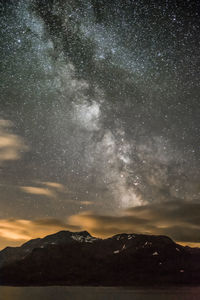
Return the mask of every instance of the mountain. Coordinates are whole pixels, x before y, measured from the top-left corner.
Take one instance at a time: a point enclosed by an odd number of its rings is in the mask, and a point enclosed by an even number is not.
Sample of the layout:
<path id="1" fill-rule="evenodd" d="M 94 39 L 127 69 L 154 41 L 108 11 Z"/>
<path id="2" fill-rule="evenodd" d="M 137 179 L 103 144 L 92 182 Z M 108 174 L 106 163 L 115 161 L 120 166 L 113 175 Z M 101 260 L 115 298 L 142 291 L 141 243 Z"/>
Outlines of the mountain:
<path id="1" fill-rule="evenodd" d="M 194 249 L 177 244 L 168 237 L 164 236 L 143 235 L 133 234 L 119 234 L 107 239 L 100 239 L 93 237 L 86 231 L 73 233 L 68 231 L 62 231 L 41 239 L 32 240 L 24 244 L 20 247 L 8 247 L 0 252 L 0 283 L 6 285 L 101 285 L 110 286 L 170 284 L 200 284 L 200 249 Z"/>
<path id="2" fill-rule="evenodd" d="M 91 242 L 97 239 L 93 237 L 89 234 L 89 233 L 85 231 L 73 233 L 68 231 L 60 231 L 58 233 L 46 236 L 46 237 L 41 239 L 39 238 L 31 240 L 25 243 L 20 247 L 7 247 L 1 251 L 0 252 L 0 267 L 2 267 L 11 263 L 18 260 L 24 259 L 27 255 L 31 253 L 33 249 L 38 248 L 44 248 L 48 245 L 61 244 L 73 243 L 76 239 L 76 241 L 85 242 Z"/>

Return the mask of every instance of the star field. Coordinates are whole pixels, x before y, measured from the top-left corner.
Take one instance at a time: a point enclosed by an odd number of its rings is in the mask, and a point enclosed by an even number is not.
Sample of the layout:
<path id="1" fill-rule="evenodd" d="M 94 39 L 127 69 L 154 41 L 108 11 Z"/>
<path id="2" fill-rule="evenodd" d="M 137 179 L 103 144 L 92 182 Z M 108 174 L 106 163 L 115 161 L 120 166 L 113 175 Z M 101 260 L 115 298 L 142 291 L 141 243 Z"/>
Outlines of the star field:
<path id="1" fill-rule="evenodd" d="M 1 220 L 18 220 L 53 219 L 69 221 L 92 211 L 94 215 L 117 216 L 132 208 L 152 206 L 151 216 L 153 208 L 172 204 L 172 216 L 176 202 L 181 207 L 199 203 L 200 195 L 199 177 L 200 173 L 200 125 L 199 121 L 200 109 L 199 97 L 200 93 L 199 76 L 200 66 L 199 36 L 200 22 L 200 4 L 196 1 L 149 1 L 117 0 L 112 2 L 101 0 L 74 1 L 53 0 L 0 1 L 0 37 L 1 41 L 0 52 L 1 59 L 0 76 L 0 216 Z M 198 242 L 191 229 L 191 239 L 185 238 L 179 241 Z M 2 234 L 2 238 L 15 243 L 9 234 Z M 79 221 L 73 222 L 72 226 L 80 226 Z M 178 226 L 185 225 L 181 218 Z M 192 216 L 188 209 L 188 218 Z M 170 234 L 176 238 L 173 230 Z M 198 228 L 199 220 L 195 219 Z M 171 221 L 167 219 L 168 227 Z"/>

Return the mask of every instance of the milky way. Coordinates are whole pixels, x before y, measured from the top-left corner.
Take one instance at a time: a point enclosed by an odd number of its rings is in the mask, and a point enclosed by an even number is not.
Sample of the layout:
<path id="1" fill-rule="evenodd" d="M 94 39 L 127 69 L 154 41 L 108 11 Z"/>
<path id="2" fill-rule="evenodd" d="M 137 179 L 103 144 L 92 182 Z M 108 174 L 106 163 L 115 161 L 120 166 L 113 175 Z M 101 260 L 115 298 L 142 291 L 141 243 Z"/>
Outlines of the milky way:
<path id="1" fill-rule="evenodd" d="M 198 203 L 200 196 L 200 150 L 200 99 L 199 75 L 200 63 L 199 39 L 200 21 L 199 15 L 200 5 L 195 1 L 185 1 L 184 4 L 177 1 L 143 1 L 65 0 L 32 0 L 6 1 L 0 0 L 1 17 L 0 26 L 1 43 L 0 90 L 0 217 L 3 221 L 12 218 L 26 220 L 53 218 L 60 220 L 90 210 L 97 214 L 118 216 L 124 209 L 140 206 L 159 205 L 163 203 Z"/>

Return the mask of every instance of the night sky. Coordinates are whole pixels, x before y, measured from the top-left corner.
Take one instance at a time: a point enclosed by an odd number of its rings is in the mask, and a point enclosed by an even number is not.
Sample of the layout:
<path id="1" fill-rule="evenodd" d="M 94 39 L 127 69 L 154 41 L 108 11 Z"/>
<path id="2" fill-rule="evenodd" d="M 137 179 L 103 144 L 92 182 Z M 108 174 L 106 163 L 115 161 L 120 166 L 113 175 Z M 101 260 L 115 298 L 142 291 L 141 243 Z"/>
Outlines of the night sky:
<path id="1" fill-rule="evenodd" d="M 165 234 L 182 243 L 200 245 L 200 60 L 200 1 L 156 0 L 149 1 L 141 0 L 0 0 L 0 187 L 0 248 L 10 245 L 19 245 L 29 239 L 43 236 L 61 230 L 88 230 L 91 234 L 102 237 L 109 236 L 119 232 L 157 234 Z"/>

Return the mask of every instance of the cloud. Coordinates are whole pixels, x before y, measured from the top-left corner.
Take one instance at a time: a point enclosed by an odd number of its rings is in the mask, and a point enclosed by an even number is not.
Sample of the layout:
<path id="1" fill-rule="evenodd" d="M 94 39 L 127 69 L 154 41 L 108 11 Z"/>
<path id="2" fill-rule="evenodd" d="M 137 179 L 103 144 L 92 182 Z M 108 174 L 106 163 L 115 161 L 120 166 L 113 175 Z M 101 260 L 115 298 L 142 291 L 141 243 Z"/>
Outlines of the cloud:
<path id="1" fill-rule="evenodd" d="M 169 236 L 174 240 L 179 243 L 200 247 L 200 238 L 199 234 L 200 230 L 200 203 L 194 202 L 189 202 L 177 200 L 158 204 L 150 204 L 127 209 L 120 215 L 101 215 L 91 211 L 89 211 L 79 214 L 70 216 L 67 220 L 62 220 L 51 218 L 47 218 L 35 220 L 13 219 L 0 219 L 0 248 L 10 245 L 19 245 L 28 240 L 39 237 L 43 237 L 61 230 L 79 231 L 86 230 L 95 236 L 105 238 L 118 233 L 135 233 L 142 234 L 165 235 Z"/>
<path id="2" fill-rule="evenodd" d="M 61 192 L 65 191 L 65 186 L 59 183 L 55 182 L 42 182 L 42 184 L 47 186 L 48 187 L 53 188 Z"/>
<path id="3" fill-rule="evenodd" d="M 79 203 L 83 205 L 89 206 L 90 205 L 94 205 L 94 202 L 88 201 L 80 201 Z"/>
<path id="4" fill-rule="evenodd" d="M 19 188 L 26 193 L 36 195 L 46 196 L 51 198 L 55 198 L 56 195 L 55 194 L 53 191 L 46 188 L 38 187 L 27 186 L 23 186 Z"/>
<path id="5" fill-rule="evenodd" d="M 87 230 L 91 233 L 97 236 L 106 237 L 110 236 L 114 234 L 126 232 L 127 233 L 153 234 L 158 235 L 167 235 L 175 240 L 175 241 L 188 244 L 191 243 L 200 243 L 200 238 L 199 234 L 200 226 L 200 204 L 196 202 L 189 202 L 177 200 L 163 203 L 144 205 L 130 208 L 124 211 L 122 215 L 114 216 L 96 214 L 93 212 L 86 212 L 76 215 L 71 216 L 68 221 L 70 225 L 79 226 L 85 230 Z"/>
<path id="6" fill-rule="evenodd" d="M 22 153 L 28 150 L 28 148 L 25 144 L 22 138 L 17 135 L 10 133 L 9 130 L 13 125 L 11 121 L 0 119 L 0 164 L 3 162 L 7 161 L 11 161 L 20 159 Z"/>
<path id="7" fill-rule="evenodd" d="M 20 189 L 24 192 L 29 194 L 36 195 L 45 196 L 51 198 L 55 198 L 60 195 L 58 194 L 60 193 L 64 194 L 69 192 L 64 185 L 61 184 L 56 182 L 44 182 L 36 181 L 36 185 L 37 184 L 41 186 L 21 186 Z"/>
<path id="8" fill-rule="evenodd" d="M 9 245 L 19 245 L 23 243 L 28 240 L 40 237 L 43 237 L 47 235 L 52 234 L 61 230 L 78 231 L 80 228 L 76 226 L 70 225 L 63 221 L 51 218 L 47 219 L 30 220 L 18 219 L 0 219 L 0 249 Z"/>

